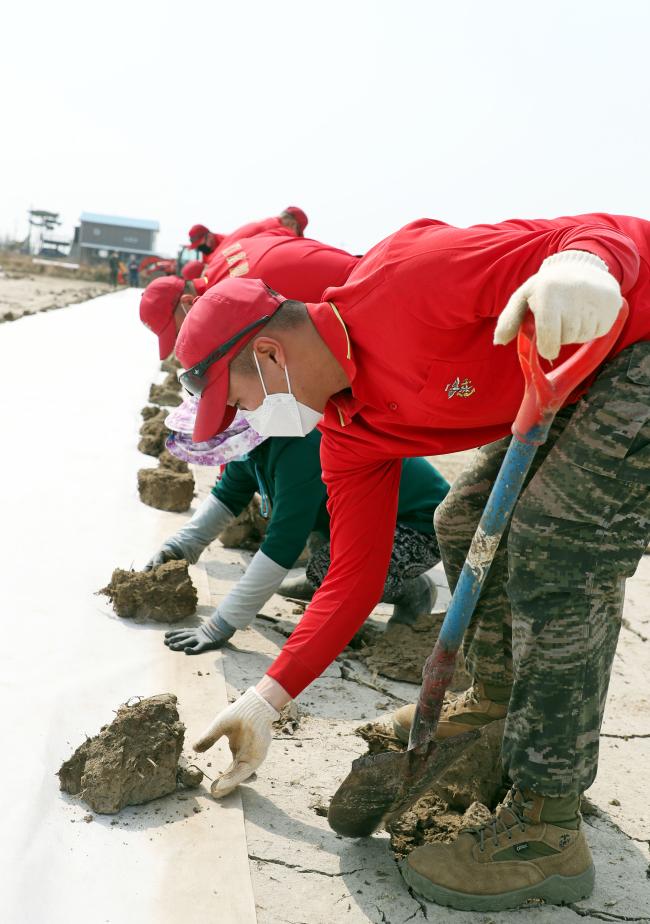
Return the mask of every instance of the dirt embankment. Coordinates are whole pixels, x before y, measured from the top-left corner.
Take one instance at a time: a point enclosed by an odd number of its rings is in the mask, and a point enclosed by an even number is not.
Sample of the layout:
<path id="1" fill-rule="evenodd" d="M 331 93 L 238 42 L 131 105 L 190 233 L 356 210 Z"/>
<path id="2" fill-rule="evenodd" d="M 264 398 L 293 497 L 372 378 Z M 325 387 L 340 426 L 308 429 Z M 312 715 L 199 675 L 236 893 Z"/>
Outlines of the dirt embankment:
<path id="1" fill-rule="evenodd" d="M 88 300 L 110 291 L 110 286 L 105 283 L 37 275 L 18 276 L 0 275 L 0 322 L 16 320 L 24 316 L 43 311 L 53 310 Z"/>

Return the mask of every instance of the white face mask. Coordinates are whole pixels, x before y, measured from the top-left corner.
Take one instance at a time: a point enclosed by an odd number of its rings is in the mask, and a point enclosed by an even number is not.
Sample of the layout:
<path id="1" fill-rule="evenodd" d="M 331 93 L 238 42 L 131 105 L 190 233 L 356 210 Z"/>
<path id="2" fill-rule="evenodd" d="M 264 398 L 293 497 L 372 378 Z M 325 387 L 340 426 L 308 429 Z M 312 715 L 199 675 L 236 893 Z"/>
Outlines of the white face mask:
<path id="1" fill-rule="evenodd" d="M 316 411 L 310 407 L 297 401 L 292 393 L 287 368 L 284 369 L 289 392 L 268 394 L 263 380 L 256 353 L 252 353 L 264 391 L 265 397 L 260 407 L 254 410 L 243 410 L 243 414 L 252 428 L 264 437 L 280 436 L 287 437 L 301 437 L 305 436 L 314 429 L 323 417 L 322 413 Z"/>

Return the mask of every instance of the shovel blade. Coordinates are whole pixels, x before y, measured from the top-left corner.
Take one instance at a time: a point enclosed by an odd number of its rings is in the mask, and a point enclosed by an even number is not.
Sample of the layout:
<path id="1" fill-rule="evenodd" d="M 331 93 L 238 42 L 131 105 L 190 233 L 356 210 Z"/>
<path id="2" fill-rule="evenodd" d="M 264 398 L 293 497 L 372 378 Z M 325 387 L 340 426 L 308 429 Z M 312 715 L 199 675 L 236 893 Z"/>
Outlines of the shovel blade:
<path id="1" fill-rule="evenodd" d="M 335 832 L 346 837 L 366 837 L 401 815 L 434 785 L 436 780 L 481 734 L 476 730 L 441 741 L 430 741 L 424 748 L 362 756 L 354 761 L 350 772 L 332 798 L 328 813 L 328 823 Z"/>

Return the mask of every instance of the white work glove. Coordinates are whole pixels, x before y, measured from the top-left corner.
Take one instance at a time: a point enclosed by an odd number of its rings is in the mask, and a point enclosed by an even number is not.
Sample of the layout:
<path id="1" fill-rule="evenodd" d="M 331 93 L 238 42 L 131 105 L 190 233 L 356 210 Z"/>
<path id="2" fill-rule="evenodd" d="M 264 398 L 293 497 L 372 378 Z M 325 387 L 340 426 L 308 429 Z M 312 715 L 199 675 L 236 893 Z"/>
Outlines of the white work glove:
<path id="1" fill-rule="evenodd" d="M 227 735 L 233 759 L 231 764 L 223 774 L 212 784 L 211 791 L 214 798 L 220 798 L 231 792 L 242 782 L 252 775 L 265 759 L 272 737 L 272 724 L 281 714 L 252 686 L 236 701 L 222 711 L 194 744 L 194 749 L 199 752 L 207 750 L 223 735 Z"/>
<path id="2" fill-rule="evenodd" d="M 224 531 L 234 518 L 232 512 L 216 497 L 211 492 L 199 506 L 190 520 L 167 540 L 147 563 L 143 570 L 148 571 L 157 566 L 171 560 L 185 559 L 189 564 L 195 564 L 206 547 Z"/>
<path id="3" fill-rule="evenodd" d="M 552 255 L 544 260 L 538 272 L 521 285 L 512 295 L 498 320 L 494 335 L 494 344 L 507 344 L 516 336 L 528 308 L 534 313 L 537 338 L 537 348 L 540 355 L 549 360 L 556 359 L 562 345 L 587 342 L 604 335 L 611 329 L 623 302 L 618 281 L 611 275 L 605 262 L 596 255 L 581 250 L 568 250 Z"/>

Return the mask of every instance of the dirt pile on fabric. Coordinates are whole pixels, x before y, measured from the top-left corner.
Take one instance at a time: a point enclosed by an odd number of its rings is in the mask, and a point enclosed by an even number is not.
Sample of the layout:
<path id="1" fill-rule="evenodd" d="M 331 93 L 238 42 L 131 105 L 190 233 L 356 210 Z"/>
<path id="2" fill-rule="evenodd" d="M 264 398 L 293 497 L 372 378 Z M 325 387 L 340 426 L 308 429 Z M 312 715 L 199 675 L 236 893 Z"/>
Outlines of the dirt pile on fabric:
<path id="1" fill-rule="evenodd" d="M 363 659 L 370 670 L 390 679 L 420 685 L 422 678 L 422 669 L 435 644 L 444 616 L 444 612 L 420 615 L 413 626 L 399 625 L 389 625 L 384 632 L 364 633 L 361 639 L 362 644 L 358 648 L 357 657 Z M 465 670 L 462 655 L 459 654 L 454 675 L 450 687 L 452 691 L 465 690 L 471 683 L 471 679 Z"/>
<path id="2" fill-rule="evenodd" d="M 160 694 L 142 700 L 131 705 L 121 705 L 111 723 L 102 727 L 99 734 L 83 742 L 69 759 L 64 762 L 58 772 L 61 790 L 79 797 L 97 813 L 114 814 L 127 805 L 140 805 L 176 791 L 179 760 L 183 746 L 185 727 L 179 719 L 176 696 L 172 694 Z"/>
<path id="3" fill-rule="evenodd" d="M 501 746 L 505 720 L 498 720 L 483 726 L 479 739 L 463 750 L 457 760 L 446 769 L 430 792 L 455 810 L 466 810 L 473 802 L 479 802 L 493 808 L 508 788 L 501 761 Z M 355 732 L 367 742 L 369 754 L 374 754 L 384 751 L 404 751 L 406 746 L 394 735 L 391 727 L 383 722 L 371 722 L 357 728 Z"/>
<path id="4" fill-rule="evenodd" d="M 483 726 L 479 739 L 464 750 L 453 764 L 446 769 L 432 789 L 390 826 L 391 846 L 397 857 L 403 857 L 416 847 L 428 842 L 452 840 L 462 828 L 483 823 L 507 791 L 508 782 L 503 773 L 501 762 L 501 744 L 505 719 Z M 393 733 L 390 727 L 381 722 L 366 723 L 355 731 L 368 745 L 368 753 L 374 754 L 384 751 L 402 751 L 406 748 Z"/>
<path id="5" fill-rule="evenodd" d="M 178 406 L 182 403 L 181 386 L 174 372 L 169 372 L 162 384 L 153 384 L 150 386 L 149 401 L 154 404 L 169 406 Z"/>
<path id="6" fill-rule="evenodd" d="M 146 572 L 115 569 L 112 575 L 110 583 L 97 593 L 108 596 L 117 615 L 123 618 L 129 618 L 139 622 L 150 621 L 161 623 L 174 623 L 194 614 L 198 603 L 198 596 L 188 572 L 188 565 L 185 560 L 167 562 Z"/>
<path id="7" fill-rule="evenodd" d="M 265 518 L 261 516 L 258 497 L 254 497 L 250 503 L 228 527 L 224 530 L 219 539 L 226 548 L 240 548 L 254 552 L 258 550 L 265 536 L 268 522 Z"/>
<path id="8" fill-rule="evenodd" d="M 140 428 L 140 440 L 138 444 L 138 450 L 143 453 L 158 458 L 165 448 L 165 442 L 171 431 L 164 424 L 168 412 L 160 408 L 148 405 L 141 410 L 144 421 Z"/>
<path id="9" fill-rule="evenodd" d="M 161 362 L 160 367 L 161 371 L 168 373 L 176 374 L 176 372 L 182 368 L 181 364 L 176 357 L 172 355 L 166 359 Z"/>
<path id="10" fill-rule="evenodd" d="M 184 461 L 171 454 L 167 449 L 163 449 L 159 457 L 159 466 L 169 470 L 181 473 L 186 473 L 190 471 L 188 464 Z"/>
<path id="11" fill-rule="evenodd" d="M 193 498 L 195 485 L 193 475 L 189 472 L 177 472 L 163 466 L 153 469 L 142 469 L 138 471 L 138 487 L 140 498 L 142 502 L 157 509 L 173 512 L 183 512 L 189 509 Z"/>

